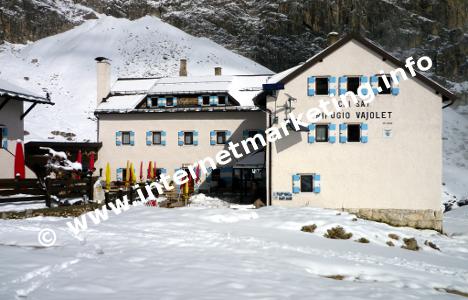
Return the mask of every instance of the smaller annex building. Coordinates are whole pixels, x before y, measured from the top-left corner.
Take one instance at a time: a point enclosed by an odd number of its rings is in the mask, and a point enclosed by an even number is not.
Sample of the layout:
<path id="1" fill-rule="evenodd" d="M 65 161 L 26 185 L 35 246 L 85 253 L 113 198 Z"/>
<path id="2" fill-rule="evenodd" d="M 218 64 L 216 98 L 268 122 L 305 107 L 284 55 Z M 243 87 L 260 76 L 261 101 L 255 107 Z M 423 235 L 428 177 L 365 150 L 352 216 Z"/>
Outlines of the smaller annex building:
<path id="1" fill-rule="evenodd" d="M 28 91 L 23 88 L 4 80 L 0 80 L 0 139 L 1 143 L 0 154 L 0 179 L 15 179 L 14 167 L 16 140 L 24 141 L 24 119 L 28 114 L 36 105 L 40 104 L 55 105 L 48 97 L 40 96 Z M 26 178 L 36 178 L 35 174 L 27 167 L 25 174 Z M 30 104 L 25 110 L 25 103 Z"/>
<path id="2" fill-rule="evenodd" d="M 98 119 L 98 141 L 102 142 L 97 167 L 103 170 L 110 164 L 112 180 L 120 182 L 126 178 L 126 166 L 128 161 L 134 165 L 137 173 L 142 165 L 145 179 L 150 163 L 155 167 L 157 177 L 162 174 L 173 175 L 178 169 L 184 169 L 198 161 L 208 157 L 213 157 L 231 141 L 238 141 L 265 131 L 265 116 L 263 111 L 253 103 L 253 99 L 262 92 L 262 86 L 271 74 L 265 75 L 222 75 L 222 68 L 215 68 L 213 75 L 199 76 L 187 76 L 187 61 L 181 60 L 180 76 L 161 78 L 119 78 L 111 87 L 110 82 L 110 62 L 104 58 L 97 61 L 98 79 L 98 101 L 95 113 Z M 207 175 L 196 183 L 199 191 L 226 197 L 237 197 L 239 202 L 250 203 L 259 198 L 265 199 L 265 151 L 261 148 L 240 160 L 235 160 L 221 168 L 206 162 Z M 194 190 L 196 182 L 190 181 L 190 190 Z"/>

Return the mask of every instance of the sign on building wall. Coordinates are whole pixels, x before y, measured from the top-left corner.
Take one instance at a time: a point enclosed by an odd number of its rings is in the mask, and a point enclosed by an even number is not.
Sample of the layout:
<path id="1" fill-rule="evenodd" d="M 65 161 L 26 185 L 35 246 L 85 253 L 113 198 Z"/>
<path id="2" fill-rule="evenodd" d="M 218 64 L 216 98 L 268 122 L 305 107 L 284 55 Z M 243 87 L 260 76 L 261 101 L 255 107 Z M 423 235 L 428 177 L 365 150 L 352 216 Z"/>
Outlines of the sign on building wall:
<path id="1" fill-rule="evenodd" d="M 290 192 L 272 192 L 273 200 L 292 200 L 292 193 Z"/>

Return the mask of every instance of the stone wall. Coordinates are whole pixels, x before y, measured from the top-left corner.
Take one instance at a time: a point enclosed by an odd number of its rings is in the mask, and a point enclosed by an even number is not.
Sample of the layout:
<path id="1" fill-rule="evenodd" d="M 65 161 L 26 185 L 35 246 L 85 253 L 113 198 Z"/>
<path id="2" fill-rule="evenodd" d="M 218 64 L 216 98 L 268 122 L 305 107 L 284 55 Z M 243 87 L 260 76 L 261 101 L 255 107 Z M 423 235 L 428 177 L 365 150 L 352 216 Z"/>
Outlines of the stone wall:
<path id="1" fill-rule="evenodd" d="M 389 209 L 364 209 L 345 209 L 344 210 L 354 214 L 360 218 L 380 222 L 386 223 L 393 226 L 404 226 L 413 227 L 419 229 L 431 229 L 442 232 L 443 228 L 443 212 L 440 210 L 423 210 Z"/>

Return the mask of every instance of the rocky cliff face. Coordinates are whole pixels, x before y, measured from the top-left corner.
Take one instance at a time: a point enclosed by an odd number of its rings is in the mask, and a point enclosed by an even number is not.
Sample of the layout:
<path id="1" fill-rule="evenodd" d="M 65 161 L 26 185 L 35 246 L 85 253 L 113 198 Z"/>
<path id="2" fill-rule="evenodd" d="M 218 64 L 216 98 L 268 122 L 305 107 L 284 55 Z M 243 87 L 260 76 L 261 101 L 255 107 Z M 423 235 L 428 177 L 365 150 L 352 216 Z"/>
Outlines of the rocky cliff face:
<path id="1" fill-rule="evenodd" d="M 196 36 L 205 36 L 276 71 L 283 70 L 305 60 L 326 46 L 326 34 L 332 30 L 342 34 L 352 31 L 357 31 L 378 43 L 398 57 L 429 55 L 434 61 L 434 78 L 458 91 L 465 100 L 468 93 L 468 62 L 466 58 L 468 41 L 468 1 L 464 0 L 333 0 L 189 0 L 155 0 L 151 1 L 97 0 L 4 0 L 0 6 L 0 40 L 19 43 L 37 39 L 69 29 L 87 18 L 95 18 L 101 13 L 124 18 L 134 19 L 147 15 L 154 15 L 173 25 Z"/>

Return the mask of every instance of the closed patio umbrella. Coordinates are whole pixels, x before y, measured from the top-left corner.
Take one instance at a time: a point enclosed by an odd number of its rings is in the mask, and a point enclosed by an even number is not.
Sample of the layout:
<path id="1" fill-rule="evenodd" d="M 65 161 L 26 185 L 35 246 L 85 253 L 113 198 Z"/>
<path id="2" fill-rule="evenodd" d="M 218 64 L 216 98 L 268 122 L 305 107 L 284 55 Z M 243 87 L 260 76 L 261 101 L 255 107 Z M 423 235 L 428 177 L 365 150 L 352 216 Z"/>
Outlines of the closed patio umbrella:
<path id="1" fill-rule="evenodd" d="M 17 178 L 21 179 L 25 179 L 25 164 L 23 148 L 22 142 L 21 140 L 17 140 L 16 148 L 15 150 L 14 171 L 14 177 Z"/>
<path id="2" fill-rule="evenodd" d="M 95 157 L 94 152 L 91 152 L 89 158 L 89 170 L 91 173 L 91 175 L 94 171 Z"/>
<path id="3" fill-rule="evenodd" d="M 140 169 L 140 175 L 139 177 L 141 183 L 143 180 L 143 163 L 141 160 Z"/>
<path id="4" fill-rule="evenodd" d="M 111 174 L 110 165 L 111 164 L 107 163 L 106 170 L 106 189 L 109 190 L 110 190 L 111 182 Z"/>

